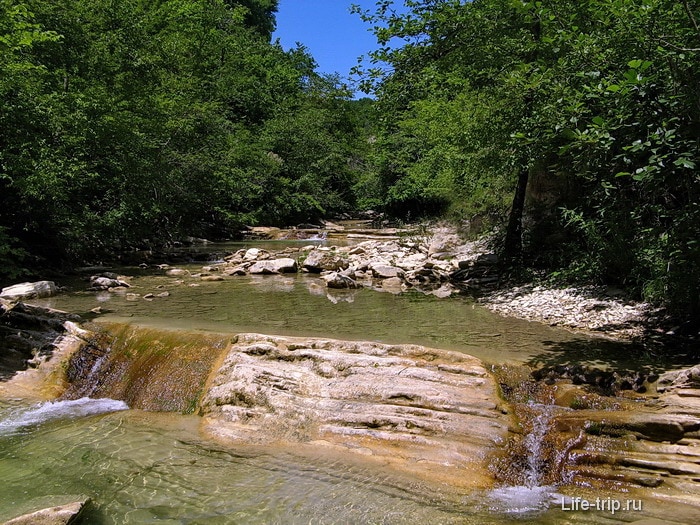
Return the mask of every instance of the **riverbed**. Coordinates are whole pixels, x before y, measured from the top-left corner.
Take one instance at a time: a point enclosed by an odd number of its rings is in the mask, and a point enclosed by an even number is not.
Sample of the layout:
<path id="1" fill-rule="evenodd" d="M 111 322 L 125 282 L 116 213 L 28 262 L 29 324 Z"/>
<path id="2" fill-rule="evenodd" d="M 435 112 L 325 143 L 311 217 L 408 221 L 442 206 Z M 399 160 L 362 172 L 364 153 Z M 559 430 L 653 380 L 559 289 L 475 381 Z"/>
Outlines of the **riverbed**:
<path id="1" fill-rule="evenodd" d="M 698 510 L 691 506 L 678 507 L 671 499 L 649 497 L 649 492 L 603 491 L 583 486 L 539 487 L 507 487 L 466 493 L 436 481 L 418 480 L 378 463 L 327 451 L 314 453 L 277 446 L 225 446 L 202 436 L 197 416 L 144 412 L 101 401 L 84 401 L 96 410 L 77 413 L 62 403 L 38 405 L 23 399 L 4 399 L 0 404 L 0 478 L 4 480 L 0 509 L 0 520 L 43 506 L 54 494 L 85 494 L 95 502 L 86 522 L 98 524 L 156 523 L 204 524 L 235 523 L 565 523 L 628 523 L 647 517 L 666 517 L 672 507 L 677 523 L 693 523 Z M 582 362 L 619 369 L 656 366 L 654 356 L 637 353 L 633 345 L 569 332 L 537 323 L 503 317 L 486 310 L 467 297 L 441 299 L 418 292 L 395 294 L 370 290 L 327 290 L 314 275 L 239 276 L 213 282 L 198 279 L 201 263 L 179 266 L 188 273 L 178 277 L 167 276 L 164 269 L 117 268 L 117 273 L 129 275 L 130 288 L 121 292 L 88 292 L 84 276 L 65 281 L 68 293 L 34 303 L 80 314 L 98 324 L 124 323 L 174 331 L 225 334 L 252 332 L 291 336 L 314 336 L 397 344 L 412 343 L 472 354 L 487 363 L 542 364 Z M 576 509 L 571 498 L 643 501 L 641 508 L 613 513 L 610 508 Z"/>
<path id="2" fill-rule="evenodd" d="M 621 369 L 655 365 L 654 357 L 629 343 L 571 332 L 540 323 L 498 315 L 477 304 L 472 298 L 461 296 L 443 299 L 416 291 L 395 294 L 368 289 L 350 290 L 329 290 L 317 275 L 301 273 L 297 274 L 227 277 L 222 281 L 208 282 L 192 276 L 201 272 L 201 264 L 179 265 L 188 275 L 175 277 L 167 276 L 165 271 L 142 270 L 134 267 L 114 269 L 130 277 L 131 288 L 108 292 L 89 292 L 87 279 L 75 278 L 62 282 L 70 292 L 46 299 L 34 300 L 34 304 L 68 311 L 99 322 L 132 324 L 157 328 L 224 333 L 255 332 L 277 335 L 327 337 L 388 343 L 409 343 L 464 352 L 477 357 L 488 363 L 517 363 L 538 366 L 546 364 L 573 362 Z M 91 313 L 94 308 L 100 308 L 100 314 Z M 157 297 L 166 291 L 168 297 Z"/>

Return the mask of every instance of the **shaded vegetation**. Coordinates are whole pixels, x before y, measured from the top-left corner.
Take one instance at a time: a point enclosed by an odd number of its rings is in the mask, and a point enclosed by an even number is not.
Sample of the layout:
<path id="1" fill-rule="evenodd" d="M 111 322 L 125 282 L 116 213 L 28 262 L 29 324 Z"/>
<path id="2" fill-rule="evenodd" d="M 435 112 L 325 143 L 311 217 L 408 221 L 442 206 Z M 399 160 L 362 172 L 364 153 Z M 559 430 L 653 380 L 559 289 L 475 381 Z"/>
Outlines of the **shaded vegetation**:
<path id="1" fill-rule="evenodd" d="M 374 158 L 372 184 L 381 191 L 381 201 L 394 212 L 409 217 L 444 210 L 456 217 L 500 228 L 505 262 L 555 270 L 561 278 L 619 284 L 647 299 L 667 303 L 677 310 L 700 315 L 700 180 L 697 169 L 700 146 L 700 7 L 697 2 L 663 0 L 563 1 L 495 0 L 405 0 L 406 12 L 396 11 L 391 1 L 378 1 L 376 11 L 358 12 L 372 25 L 383 48 L 371 55 L 365 70 L 366 88 L 376 91 L 383 124 Z"/>
<path id="2" fill-rule="evenodd" d="M 271 41 L 277 0 L 184 0 L 156 1 L 66 0 L 0 1 L 0 272 L 5 279 L 17 278 L 25 267 L 92 262 L 132 249 L 162 245 L 184 236 L 228 237 L 245 225 L 260 223 L 282 225 L 315 218 L 353 208 L 354 159 L 361 147 L 362 105 L 353 101 L 338 79 L 316 74 L 314 60 L 302 47 L 286 51 Z"/>

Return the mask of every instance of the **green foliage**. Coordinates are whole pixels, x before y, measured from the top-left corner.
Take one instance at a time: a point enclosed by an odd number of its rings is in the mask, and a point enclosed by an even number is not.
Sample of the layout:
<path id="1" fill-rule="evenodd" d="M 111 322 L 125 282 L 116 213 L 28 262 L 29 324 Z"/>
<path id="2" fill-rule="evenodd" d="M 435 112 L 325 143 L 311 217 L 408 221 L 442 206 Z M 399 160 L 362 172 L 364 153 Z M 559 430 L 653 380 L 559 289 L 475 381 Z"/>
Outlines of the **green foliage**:
<path id="1" fill-rule="evenodd" d="M 28 255 L 25 250 L 17 246 L 18 240 L 9 236 L 7 232 L 6 228 L 0 227 L 0 278 L 4 278 L 10 280 L 14 280 L 24 275 L 27 271 L 23 266 Z"/>
<path id="2" fill-rule="evenodd" d="M 229 236 L 243 225 L 266 221 L 284 225 L 353 207 L 358 137 L 365 133 L 350 117 L 354 107 L 337 79 L 318 76 L 313 59 L 303 47 L 287 52 L 270 40 L 277 0 L 90 0 L 28 0 L 24 3 L 0 0 L 0 207 L 0 252 L 8 268 L 20 266 L 21 246 L 47 264 L 95 260 L 129 249 L 165 244 L 182 235 Z"/>
<path id="3" fill-rule="evenodd" d="M 365 182 L 381 190 L 384 205 L 404 212 L 428 205 L 437 198 L 469 218 L 487 216 L 492 224 L 504 223 L 518 177 L 525 169 L 530 175 L 525 237 L 530 263 L 546 265 L 561 275 L 622 284 L 644 296 L 687 312 L 700 312 L 700 253 L 696 239 L 699 224 L 700 182 L 698 178 L 700 115 L 697 87 L 700 82 L 700 12 L 695 2 L 666 0 L 564 1 L 559 2 L 496 0 L 407 0 L 408 14 L 396 14 L 390 1 L 377 2 L 377 10 L 360 15 L 375 27 L 376 38 L 386 46 L 370 56 L 364 85 L 377 90 L 382 125 L 372 180 Z"/>

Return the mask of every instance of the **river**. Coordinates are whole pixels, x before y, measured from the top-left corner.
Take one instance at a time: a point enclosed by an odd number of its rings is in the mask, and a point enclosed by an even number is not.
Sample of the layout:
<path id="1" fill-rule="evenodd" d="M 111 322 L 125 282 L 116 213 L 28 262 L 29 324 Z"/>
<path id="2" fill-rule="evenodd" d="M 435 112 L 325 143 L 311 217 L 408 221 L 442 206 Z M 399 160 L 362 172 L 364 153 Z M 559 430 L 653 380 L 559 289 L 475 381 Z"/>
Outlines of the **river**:
<path id="1" fill-rule="evenodd" d="M 648 493 L 606 492 L 585 487 L 508 487 L 465 494 L 437 482 L 418 481 L 381 465 L 326 452 L 315 454 L 276 447 L 227 447 L 201 437 L 198 416 L 140 411 L 107 399 L 37 404 L 21 399 L 11 398 L 0 401 L 0 520 L 37 508 L 56 494 L 85 494 L 94 501 L 86 521 L 91 524 L 368 523 L 404 524 L 421 523 L 625 523 L 648 517 L 664 517 L 674 505 L 662 499 L 649 499 Z M 195 278 L 170 278 L 161 271 L 122 268 L 118 271 L 132 276 L 130 295 L 84 291 L 88 283 L 78 278 L 65 282 L 71 292 L 36 303 L 94 317 L 97 323 L 123 323 L 169 330 L 231 334 L 240 332 L 327 337 L 395 343 L 413 343 L 470 353 L 489 363 L 523 363 L 586 362 L 617 367 L 641 365 L 630 353 L 628 346 L 534 323 L 500 317 L 461 297 L 445 300 L 417 293 L 396 295 L 368 290 L 330 291 L 320 287 L 317 278 L 309 275 L 232 277 L 220 282 L 203 282 Z M 645 498 L 641 509 L 613 513 L 610 508 L 582 510 L 573 507 L 576 497 L 591 501 L 614 498 L 621 501 Z M 181 266 L 193 274 L 202 264 Z M 89 312 L 98 306 L 103 312 L 97 317 Z M 147 300 L 145 294 L 169 294 Z"/>

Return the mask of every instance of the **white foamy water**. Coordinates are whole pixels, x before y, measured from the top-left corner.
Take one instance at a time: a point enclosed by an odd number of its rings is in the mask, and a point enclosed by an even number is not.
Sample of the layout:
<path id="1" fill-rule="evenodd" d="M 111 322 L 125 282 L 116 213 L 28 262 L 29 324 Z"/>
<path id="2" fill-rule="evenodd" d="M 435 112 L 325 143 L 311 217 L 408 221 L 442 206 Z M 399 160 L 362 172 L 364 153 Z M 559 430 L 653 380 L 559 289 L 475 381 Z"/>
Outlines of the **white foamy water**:
<path id="1" fill-rule="evenodd" d="M 507 514 L 522 514 L 547 510 L 553 505 L 561 501 L 562 496 L 556 492 L 555 488 L 551 486 L 509 486 L 492 490 L 488 495 L 490 502 L 490 510 Z"/>
<path id="2" fill-rule="evenodd" d="M 49 421 L 64 419 L 72 419 L 129 409 L 125 402 L 106 398 L 100 399 L 93 399 L 85 397 L 76 400 L 47 402 L 29 408 L 15 409 L 3 418 L 0 422 L 0 435 L 12 433 L 25 427 L 36 425 Z"/>
<path id="3" fill-rule="evenodd" d="M 508 514 L 524 514 L 546 510 L 554 503 L 561 500 L 561 495 L 558 494 L 553 486 L 542 485 L 543 474 L 542 445 L 549 429 L 551 421 L 551 406 L 538 403 L 527 403 L 533 411 L 532 430 L 523 438 L 523 443 L 527 451 L 527 462 L 524 474 L 524 485 L 508 486 L 495 489 L 488 494 L 492 510 Z"/>

